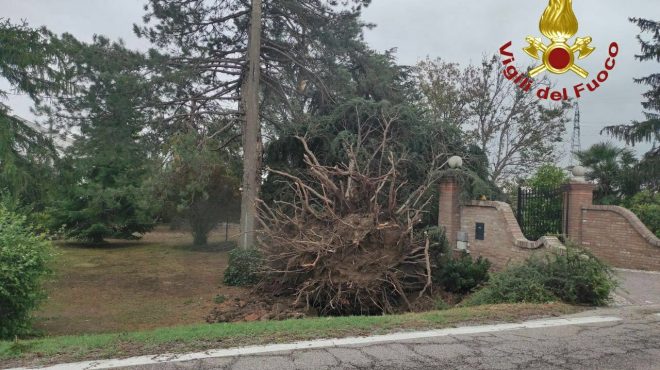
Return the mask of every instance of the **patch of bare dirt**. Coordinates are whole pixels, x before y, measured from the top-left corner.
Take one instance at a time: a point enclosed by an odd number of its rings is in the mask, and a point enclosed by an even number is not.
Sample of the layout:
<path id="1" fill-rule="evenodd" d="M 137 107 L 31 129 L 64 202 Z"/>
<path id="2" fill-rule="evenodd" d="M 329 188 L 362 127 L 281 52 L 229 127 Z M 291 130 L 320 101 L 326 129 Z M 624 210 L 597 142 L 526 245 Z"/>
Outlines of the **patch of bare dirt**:
<path id="1" fill-rule="evenodd" d="M 247 296 L 242 296 L 230 297 L 223 302 L 216 305 L 206 319 L 210 323 L 224 322 L 255 321 L 298 319 L 306 317 L 313 317 L 319 314 L 313 309 L 294 305 L 293 299 L 278 297 L 257 296 L 257 294 L 252 294 Z"/>

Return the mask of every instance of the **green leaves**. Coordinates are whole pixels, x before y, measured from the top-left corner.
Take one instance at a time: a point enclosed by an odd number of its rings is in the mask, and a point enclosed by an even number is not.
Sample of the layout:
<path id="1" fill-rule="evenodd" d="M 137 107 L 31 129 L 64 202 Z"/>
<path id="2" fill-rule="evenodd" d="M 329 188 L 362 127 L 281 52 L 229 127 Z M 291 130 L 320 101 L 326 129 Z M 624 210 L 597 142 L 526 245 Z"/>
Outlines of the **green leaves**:
<path id="1" fill-rule="evenodd" d="M 34 100 L 39 102 L 44 94 L 50 95 L 58 93 L 66 88 L 60 68 L 62 59 L 56 44 L 56 39 L 52 33 L 45 28 L 37 29 L 31 29 L 25 23 L 13 24 L 8 20 L 0 18 L 0 76 L 4 77 L 14 88 L 26 93 Z M 5 94 L 0 90 L 0 96 Z"/>
<path id="2" fill-rule="evenodd" d="M 489 180 L 496 183 L 525 174 L 542 164 L 555 161 L 557 156 L 555 148 L 565 130 L 566 118 L 564 112 L 567 107 L 566 103 L 546 105 L 533 94 L 528 94 L 508 83 L 502 71 L 505 67 L 497 57 L 483 58 L 480 65 L 472 65 L 462 68 L 457 64 L 444 62 L 440 59 L 433 60 L 427 59 L 419 63 L 415 69 L 416 84 L 421 96 L 418 105 L 426 110 L 428 119 L 437 122 L 455 126 L 461 131 L 462 140 L 468 144 L 476 145 L 488 158 Z"/>
<path id="3" fill-rule="evenodd" d="M 205 139 L 194 133 L 179 134 L 172 138 L 166 152 L 167 160 L 164 167 L 156 172 L 153 181 L 153 189 L 156 194 L 165 205 L 165 209 L 176 209 L 176 213 L 185 218 L 190 224 L 196 245 L 206 245 L 208 233 L 222 221 L 234 221 L 238 219 L 240 200 L 240 181 L 238 176 L 239 172 L 236 168 L 238 160 L 230 150 L 215 150 L 219 145 L 216 140 Z M 217 138 L 219 142 L 223 138 Z"/>
<path id="4" fill-rule="evenodd" d="M 521 264 L 509 266 L 506 270 L 493 274 L 489 282 L 485 287 L 467 299 L 465 305 L 473 305 L 507 303 L 544 303 L 559 300 L 572 304 L 583 304 L 597 306 L 602 306 L 609 302 L 611 292 L 618 286 L 611 269 L 584 250 L 572 247 L 568 247 L 565 251 L 549 254 L 543 259 L 532 257 Z"/>
<path id="5" fill-rule="evenodd" d="M 439 266 L 436 275 L 436 280 L 449 292 L 461 294 L 467 294 L 488 281 L 489 277 L 488 271 L 491 265 L 489 261 L 480 257 L 474 261 L 469 254 L 464 253 L 459 257 L 448 260 L 443 266 Z"/>
<path id="6" fill-rule="evenodd" d="M 618 139 L 625 140 L 627 144 L 634 145 L 641 142 L 651 142 L 655 143 L 660 141 L 660 73 L 655 73 L 639 78 L 634 79 L 635 83 L 646 85 L 651 88 L 642 95 L 645 99 L 641 104 L 646 111 L 644 113 L 646 120 L 641 122 L 635 121 L 627 125 L 616 125 L 605 127 L 602 131 Z M 637 36 L 642 53 L 635 56 L 639 61 L 651 61 L 660 62 L 660 22 L 641 18 L 630 18 L 629 20 L 640 28 L 641 34 Z M 657 158 L 660 154 L 660 150 L 654 146 L 647 154 L 648 158 L 652 156 Z M 650 39 L 647 38 L 647 33 L 651 35 Z M 657 190 L 657 180 L 655 186 Z"/>
<path id="7" fill-rule="evenodd" d="M 618 204 L 624 197 L 633 195 L 640 189 L 641 183 L 641 174 L 638 168 L 639 161 L 635 157 L 633 152 L 627 148 L 620 148 L 610 143 L 600 143 L 592 145 L 588 150 L 577 153 L 576 156 L 583 165 L 588 168 L 587 178 L 591 180 L 595 180 L 597 184 L 595 199 L 602 204 Z"/>
<path id="8" fill-rule="evenodd" d="M 645 190 L 638 193 L 631 198 L 624 201 L 624 205 L 637 215 L 640 220 L 657 236 L 660 237 L 660 193 L 654 193 L 649 190 Z"/>
<path id="9" fill-rule="evenodd" d="M 35 212 L 43 209 L 44 203 L 48 197 L 48 189 L 47 184 L 53 176 L 53 170 L 51 165 L 57 157 L 56 151 L 51 141 L 42 133 L 36 130 L 20 119 L 10 116 L 0 109 L 0 192 L 3 197 L 10 197 L 12 202 L 19 208 L 25 208 Z"/>
<path id="10" fill-rule="evenodd" d="M 59 168 L 60 180 L 58 195 L 51 208 L 54 229 L 62 228 L 66 237 L 98 242 L 106 238 L 134 239 L 153 228 L 155 208 L 154 202 L 145 199 L 150 195 L 143 185 L 151 167 L 151 147 L 143 134 L 151 121 L 149 105 L 151 93 L 147 89 L 147 81 L 142 73 L 148 61 L 142 55 L 125 49 L 121 43 L 113 43 L 102 37 L 96 37 L 91 45 L 80 42 L 69 35 L 63 35 L 60 46 L 69 56 L 73 79 L 79 87 L 74 94 L 55 99 L 50 107 L 41 107 L 44 114 L 64 127 L 78 127 L 79 133 L 74 143 L 66 151 L 66 157 Z"/>
<path id="11" fill-rule="evenodd" d="M 34 309 L 43 297 L 40 285 L 43 278 L 49 271 L 47 265 L 53 255 L 50 243 L 44 237 L 33 234 L 31 229 L 26 223 L 25 218 L 12 213 L 0 205 L 0 338 L 9 339 L 17 335 L 25 334 L 29 329 L 30 311 Z"/>
<path id="12" fill-rule="evenodd" d="M 258 282 L 260 278 L 260 271 L 262 267 L 262 257 L 256 249 L 242 249 L 236 248 L 229 253 L 229 257 L 228 266 L 224 274 L 224 283 L 231 286 L 245 286 L 252 285 Z"/>
<path id="13" fill-rule="evenodd" d="M 564 170 L 552 164 L 544 164 L 538 168 L 534 175 L 526 181 L 526 184 L 535 189 L 548 190 L 555 189 L 565 184 L 569 179 Z"/>

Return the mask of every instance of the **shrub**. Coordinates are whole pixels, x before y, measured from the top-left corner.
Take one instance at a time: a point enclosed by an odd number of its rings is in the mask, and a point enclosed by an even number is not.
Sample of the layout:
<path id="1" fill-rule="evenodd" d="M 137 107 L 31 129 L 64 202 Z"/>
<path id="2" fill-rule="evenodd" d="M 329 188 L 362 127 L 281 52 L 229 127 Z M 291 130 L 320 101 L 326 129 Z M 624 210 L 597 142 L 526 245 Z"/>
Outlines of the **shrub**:
<path id="1" fill-rule="evenodd" d="M 545 286 L 544 281 L 544 277 L 537 267 L 530 263 L 523 264 L 511 267 L 501 272 L 493 274 L 486 286 L 468 298 L 463 304 L 468 305 L 496 304 L 501 303 L 544 303 L 558 300 Z"/>
<path id="2" fill-rule="evenodd" d="M 259 271 L 261 268 L 262 260 L 259 252 L 253 249 L 246 249 L 238 248 L 229 252 L 229 257 L 228 266 L 224 274 L 224 283 L 231 286 L 245 286 L 254 284 L 259 281 Z"/>
<path id="3" fill-rule="evenodd" d="M 627 201 L 625 202 L 625 206 L 638 216 L 638 217 L 656 236 L 660 237 L 660 193 L 653 193 L 647 189 L 638 193 Z"/>
<path id="4" fill-rule="evenodd" d="M 446 310 L 452 307 L 447 303 L 440 297 L 439 297 L 435 300 L 434 305 L 435 309 L 438 310 Z"/>
<path id="5" fill-rule="evenodd" d="M 480 257 L 475 261 L 467 253 L 463 252 L 459 258 L 451 259 L 447 260 L 444 265 L 439 270 L 436 279 L 444 288 L 445 290 L 453 293 L 464 294 L 468 293 L 480 285 L 488 281 L 489 277 L 488 271 L 491 265 L 489 261 Z"/>
<path id="6" fill-rule="evenodd" d="M 542 303 L 558 300 L 573 304 L 603 305 L 608 302 L 611 291 L 616 288 L 617 283 L 610 269 L 593 256 L 580 249 L 569 247 L 563 253 L 547 255 L 545 259 L 531 258 L 521 265 L 513 266 L 501 272 L 494 274 L 486 286 L 468 299 L 465 303 L 470 305 L 525 302 L 530 303 Z"/>
<path id="7" fill-rule="evenodd" d="M 443 229 L 434 225 L 433 227 L 428 227 L 424 229 L 424 234 L 429 240 L 429 254 L 433 268 L 434 280 L 436 279 L 436 275 L 440 268 L 446 264 L 449 259 L 449 245 Z"/>
<path id="8" fill-rule="evenodd" d="M 30 313 L 45 296 L 41 289 L 41 282 L 43 278 L 49 271 L 47 265 L 52 256 L 51 244 L 41 236 L 36 236 L 26 222 L 25 218 L 8 211 L 4 207 L 0 207 L 0 337 L 5 339 L 24 334 L 28 331 L 30 322 Z"/>
<path id="9" fill-rule="evenodd" d="M 565 253 L 550 259 L 547 263 L 540 265 L 540 270 L 546 276 L 545 284 L 548 290 L 565 302 L 573 304 L 584 304 L 598 306 L 607 304 L 609 300 L 611 291 L 616 288 L 617 283 L 610 268 L 584 250 L 568 247 Z"/>

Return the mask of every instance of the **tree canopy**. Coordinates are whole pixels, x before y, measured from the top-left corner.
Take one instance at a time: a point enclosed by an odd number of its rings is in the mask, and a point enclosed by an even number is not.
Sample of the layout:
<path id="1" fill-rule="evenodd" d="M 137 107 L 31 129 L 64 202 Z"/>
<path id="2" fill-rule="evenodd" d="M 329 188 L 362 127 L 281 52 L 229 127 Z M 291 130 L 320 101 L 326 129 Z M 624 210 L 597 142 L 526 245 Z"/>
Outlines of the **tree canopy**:
<path id="1" fill-rule="evenodd" d="M 569 106 L 565 103 L 549 106 L 537 99 L 535 95 L 526 93 L 507 81 L 503 73 L 503 65 L 497 57 L 483 59 L 480 65 L 466 67 L 462 70 L 458 65 L 440 60 L 426 60 L 419 63 L 416 68 L 418 85 L 422 95 L 421 105 L 428 110 L 430 119 L 434 121 L 457 126 L 463 133 L 463 140 L 476 145 L 487 155 L 489 163 L 489 179 L 496 183 L 525 173 L 545 163 L 554 163 L 557 159 L 556 144 L 562 140 L 566 122 L 565 110 Z"/>
<path id="2" fill-rule="evenodd" d="M 625 140 L 627 144 L 634 145 L 641 142 L 650 142 L 654 143 L 654 147 L 647 155 L 655 157 L 656 165 L 658 165 L 657 156 L 660 156 L 660 149 L 657 145 L 660 140 L 660 73 L 653 73 L 650 75 L 634 79 L 636 83 L 649 86 L 649 90 L 642 95 L 645 99 L 642 103 L 644 110 L 645 121 L 635 121 L 630 124 L 624 125 L 617 125 L 605 127 L 603 131 L 618 139 Z M 630 18 L 630 21 L 638 26 L 642 34 L 637 36 L 642 52 L 634 57 L 641 62 L 648 61 L 660 63 L 660 22 L 641 18 Z M 651 34 L 651 38 L 647 39 L 642 36 L 647 33 Z"/>

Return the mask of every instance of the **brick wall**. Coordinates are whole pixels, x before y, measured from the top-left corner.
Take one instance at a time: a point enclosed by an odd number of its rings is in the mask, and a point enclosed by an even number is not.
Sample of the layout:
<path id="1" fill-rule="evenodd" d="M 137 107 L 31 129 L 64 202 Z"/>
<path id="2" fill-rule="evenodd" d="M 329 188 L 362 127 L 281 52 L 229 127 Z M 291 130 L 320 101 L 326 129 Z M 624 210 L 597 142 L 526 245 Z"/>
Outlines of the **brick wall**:
<path id="1" fill-rule="evenodd" d="M 588 249 L 599 258 L 615 267 L 660 271 L 660 240 L 647 229 L 632 212 L 624 208 L 612 206 L 592 206 L 592 194 L 594 185 L 581 180 L 575 180 L 565 186 L 563 225 L 565 237 Z M 468 232 L 468 249 L 474 257 L 482 256 L 492 261 L 494 269 L 501 269 L 509 263 L 522 261 L 534 253 L 544 253 L 550 249 L 565 248 L 556 237 L 543 237 L 537 241 L 529 241 L 524 237 L 509 205 L 501 202 L 485 201 L 475 201 L 459 207 L 458 196 L 460 189 L 455 179 L 447 178 L 440 182 L 439 224 L 446 230 L 451 247 L 455 249 L 457 231 Z M 477 222 L 485 225 L 484 240 L 476 240 L 475 230 Z"/>
<path id="2" fill-rule="evenodd" d="M 481 256 L 490 260 L 495 270 L 501 269 L 509 263 L 522 262 L 534 253 L 545 253 L 549 248 L 563 248 L 559 240 L 553 237 L 545 237 L 537 241 L 529 241 L 524 237 L 511 208 L 508 204 L 502 202 L 486 201 L 476 201 L 461 207 L 461 226 L 460 230 L 468 232 L 469 250 L 474 257 Z M 476 240 L 475 234 L 476 222 L 485 224 L 484 240 Z"/>
<path id="3" fill-rule="evenodd" d="M 613 266 L 624 268 L 660 271 L 660 240 L 651 233 L 632 212 L 624 208 L 615 206 L 583 206 L 581 210 L 581 245 L 588 249 L 597 257 Z"/>

